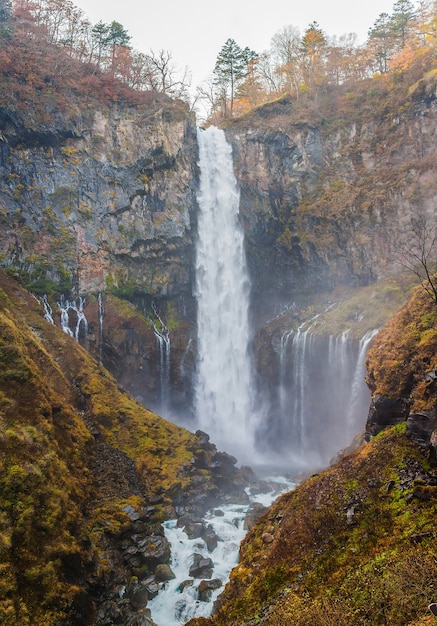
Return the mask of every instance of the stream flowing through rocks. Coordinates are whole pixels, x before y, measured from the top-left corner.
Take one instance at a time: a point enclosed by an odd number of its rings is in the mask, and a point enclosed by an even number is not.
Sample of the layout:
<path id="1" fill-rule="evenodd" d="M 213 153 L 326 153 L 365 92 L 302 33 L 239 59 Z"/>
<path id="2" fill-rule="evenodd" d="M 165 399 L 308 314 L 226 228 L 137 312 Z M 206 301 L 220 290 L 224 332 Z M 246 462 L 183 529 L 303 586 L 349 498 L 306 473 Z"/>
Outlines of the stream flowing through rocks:
<path id="1" fill-rule="evenodd" d="M 238 561 L 239 546 L 246 533 L 250 515 L 262 512 L 281 494 L 294 488 L 295 484 L 290 478 L 276 476 L 267 481 L 271 486 L 271 490 L 265 493 L 249 494 L 250 504 L 231 504 L 213 510 L 202 520 L 187 521 L 184 529 L 184 520 L 170 520 L 164 523 L 165 534 L 171 546 L 170 568 L 175 578 L 162 583 L 158 595 L 147 603 L 156 626 L 181 626 L 194 617 L 206 617 L 210 615 L 215 601 L 226 585 L 231 571 Z"/>

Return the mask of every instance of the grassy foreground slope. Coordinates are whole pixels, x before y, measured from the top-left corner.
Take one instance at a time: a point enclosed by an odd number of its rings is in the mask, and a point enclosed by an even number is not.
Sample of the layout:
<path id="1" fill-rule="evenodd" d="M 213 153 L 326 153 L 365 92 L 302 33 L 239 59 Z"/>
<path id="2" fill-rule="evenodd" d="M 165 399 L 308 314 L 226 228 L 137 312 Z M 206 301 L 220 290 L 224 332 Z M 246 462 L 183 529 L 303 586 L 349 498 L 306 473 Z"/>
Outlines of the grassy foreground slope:
<path id="1" fill-rule="evenodd" d="M 89 591 L 93 585 L 97 588 L 113 576 L 110 551 L 111 538 L 117 537 L 132 524 L 133 512 L 149 510 L 151 522 L 155 524 L 171 513 L 175 498 L 191 491 L 193 459 L 197 458 L 199 444 L 194 435 L 165 421 L 142 407 L 118 389 L 115 380 L 70 337 L 45 319 L 42 302 L 23 290 L 15 281 L 2 273 L 0 277 L 0 621 L 1 625 L 60 624 L 72 612 L 78 615 L 82 604 L 88 617 L 82 624 L 90 623 Z M 204 468 L 196 478 L 196 484 L 202 483 L 204 493 L 213 488 L 208 470 Z"/>

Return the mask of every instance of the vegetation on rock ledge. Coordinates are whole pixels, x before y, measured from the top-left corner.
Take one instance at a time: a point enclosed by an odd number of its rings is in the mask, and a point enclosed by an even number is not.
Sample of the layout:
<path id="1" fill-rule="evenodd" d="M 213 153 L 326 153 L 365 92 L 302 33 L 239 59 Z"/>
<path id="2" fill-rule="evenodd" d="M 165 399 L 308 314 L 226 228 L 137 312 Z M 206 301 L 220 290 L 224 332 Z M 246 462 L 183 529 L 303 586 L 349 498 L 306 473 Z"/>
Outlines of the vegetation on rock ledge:
<path id="1" fill-rule="evenodd" d="M 379 334 L 367 357 L 368 382 L 373 394 L 379 394 L 393 399 L 401 397 L 407 399 L 411 410 L 416 411 L 434 409 L 436 404 L 435 381 L 433 374 L 437 367 L 437 311 L 435 303 L 422 287 L 418 286 L 414 291 L 410 301 L 396 314 Z"/>
<path id="2" fill-rule="evenodd" d="M 216 615 L 209 619 L 197 619 L 189 622 L 189 626 L 247 626 L 257 624 L 307 626 L 329 625 L 344 626 L 418 624 L 420 618 L 426 615 L 428 603 L 434 599 L 437 577 L 435 565 L 437 556 L 435 520 L 437 497 L 437 472 L 430 466 L 426 453 L 405 436 L 405 425 L 400 425 L 384 432 L 357 452 L 346 457 L 331 469 L 306 481 L 293 491 L 279 499 L 247 536 L 242 545 L 239 565 L 233 570 Z"/>

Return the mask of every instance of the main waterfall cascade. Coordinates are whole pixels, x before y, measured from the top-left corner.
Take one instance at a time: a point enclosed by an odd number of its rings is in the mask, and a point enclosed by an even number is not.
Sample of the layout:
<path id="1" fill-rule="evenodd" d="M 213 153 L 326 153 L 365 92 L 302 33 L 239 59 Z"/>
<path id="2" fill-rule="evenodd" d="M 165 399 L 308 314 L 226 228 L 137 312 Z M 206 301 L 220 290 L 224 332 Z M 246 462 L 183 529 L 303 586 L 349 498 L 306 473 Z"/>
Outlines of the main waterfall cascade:
<path id="1" fill-rule="evenodd" d="M 223 131 L 211 126 L 206 130 L 198 130 L 200 181 L 198 197 L 199 210 L 196 267 L 196 292 L 198 303 L 198 363 L 195 393 L 195 413 L 198 426 L 209 433 L 215 444 L 221 449 L 236 455 L 240 461 L 253 459 L 257 421 L 253 405 L 254 391 L 250 358 L 248 353 L 249 337 L 249 324 L 248 315 L 250 288 L 246 264 L 243 231 L 239 222 L 239 192 L 233 169 L 232 152 Z"/>
<path id="2" fill-rule="evenodd" d="M 367 348 L 376 331 L 369 332 L 360 341 L 352 339 L 348 330 L 335 337 L 314 333 L 318 316 L 304 322 L 299 328 L 283 331 L 273 359 L 279 359 L 267 375 L 254 376 L 248 347 L 250 339 L 249 314 L 250 283 L 246 266 L 243 231 L 239 221 L 239 191 L 233 169 L 232 152 L 223 131 L 212 127 L 198 132 L 200 174 L 198 236 L 196 263 L 196 294 L 198 302 L 198 360 L 195 399 L 196 426 L 208 433 L 219 448 L 235 455 L 240 462 L 293 469 L 311 469 L 325 465 L 363 429 L 370 401 L 370 394 L 366 386 L 364 361 Z"/>

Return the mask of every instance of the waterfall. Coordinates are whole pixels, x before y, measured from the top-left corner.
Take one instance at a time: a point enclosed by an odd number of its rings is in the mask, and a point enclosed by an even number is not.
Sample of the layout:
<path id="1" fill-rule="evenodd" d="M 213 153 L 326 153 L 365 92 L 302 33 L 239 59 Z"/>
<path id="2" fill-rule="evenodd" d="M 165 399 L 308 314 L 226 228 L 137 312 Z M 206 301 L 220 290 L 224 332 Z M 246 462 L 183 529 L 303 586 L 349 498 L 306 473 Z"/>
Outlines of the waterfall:
<path id="1" fill-rule="evenodd" d="M 83 333 L 86 338 L 88 331 L 88 323 L 84 313 L 83 308 L 85 302 L 83 298 L 79 298 L 79 304 L 78 308 L 74 302 L 70 307 L 76 312 L 77 320 L 74 334 L 76 341 L 79 341 L 80 331 L 81 326 L 83 326 Z"/>
<path id="2" fill-rule="evenodd" d="M 281 416 L 286 411 L 287 397 L 287 379 L 286 375 L 287 371 L 286 362 L 289 339 L 293 336 L 293 331 L 286 331 L 281 337 L 280 345 L 279 360 L 279 374 L 280 378 L 279 389 L 279 407 Z"/>
<path id="3" fill-rule="evenodd" d="M 44 313 L 44 317 L 49 323 L 54 324 L 53 316 L 53 312 L 52 308 L 49 303 L 46 295 L 45 294 L 43 299 Z"/>
<path id="4" fill-rule="evenodd" d="M 294 434 L 294 442 L 302 452 L 306 452 L 310 443 L 308 439 L 308 421 L 306 413 L 308 408 L 307 398 L 311 391 L 311 386 L 315 384 L 310 371 L 311 361 L 305 356 L 311 351 L 311 347 L 314 340 L 314 335 L 311 335 L 309 327 L 304 332 L 300 326 L 294 335 L 292 343 L 292 351 L 295 364 L 293 371 L 292 387 L 293 391 L 292 418 L 292 427 Z"/>
<path id="5" fill-rule="evenodd" d="M 365 356 L 370 343 L 377 331 L 370 331 L 358 342 L 350 338 L 350 331 L 345 331 L 337 336 L 322 336 L 311 332 L 312 319 L 295 330 L 287 330 L 281 336 L 278 352 L 278 383 L 271 393 L 272 409 L 265 431 L 264 452 L 272 450 L 299 466 L 314 466 L 327 463 L 342 447 L 349 445 L 353 437 L 363 428 L 370 401 L 370 393 L 365 383 Z"/>
<path id="6" fill-rule="evenodd" d="M 148 320 L 152 325 L 157 343 L 159 355 L 160 377 L 160 413 L 165 416 L 168 412 L 170 381 L 170 357 L 171 347 L 170 336 L 168 327 L 158 313 L 155 303 L 153 301 L 152 306 L 153 316 L 148 316 Z"/>
<path id="7" fill-rule="evenodd" d="M 64 332 L 72 337 L 75 336 L 73 332 L 70 328 L 69 311 L 70 305 L 69 300 L 65 301 L 62 295 L 60 301 L 57 303 L 60 310 L 60 319 L 61 327 Z"/>
<path id="8" fill-rule="evenodd" d="M 353 428 L 354 420 L 354 416 L 363 404 L 363 395 L 364 397 L 364 402 L 368 400 L 368 391 L 363 384 L 365 376 L 365 361 L 367 350 L 371 341 L 375 337 L 379 330 L 375 329 L 366 333 L 359 342 L 358 355 L 352 381 L 347 417 L 347 424 L 350 430 Z"/>
<path id="9" fill-rule="evenodd" d="M 58 303 L 58 307 L 60 310 L 60 317 L 61 327 L 64 332 L 79 341 L 81 328 L 83 329 L 83 336 L 87 338 L 88 328 L 88 323 L 83 310 L 85 302 L 81 296 L 78 304 L 74 301 L 65 300 L 62 295 Z M 70 327 L 70 317 L 69 312 L 72 311 L 76 314 L 76 322 L 73 331 Z"/>
<path id="10" fill-rule="evenodd" d="M 196 255 L 196 293 L 198 305 L 198 362 L 195 393 L 195 411 L 198 426 L 209 433 L 213 441 L 221 448 L 236 455 L 240 459 L 244 457 L 249 458 L 254 448 L 254 435 L 256 427 L 251 400 L 253 386 L 248 352 L 249 334 L 248 312 L 249 300 L 249 281 L 246 266 L 243 231 L 239 222 L 239 191 L 233 170 L 232 151 L 222 131 L 210 126 L 207 130 L 198 130 L 200 177 L 198 235 Z"/>

